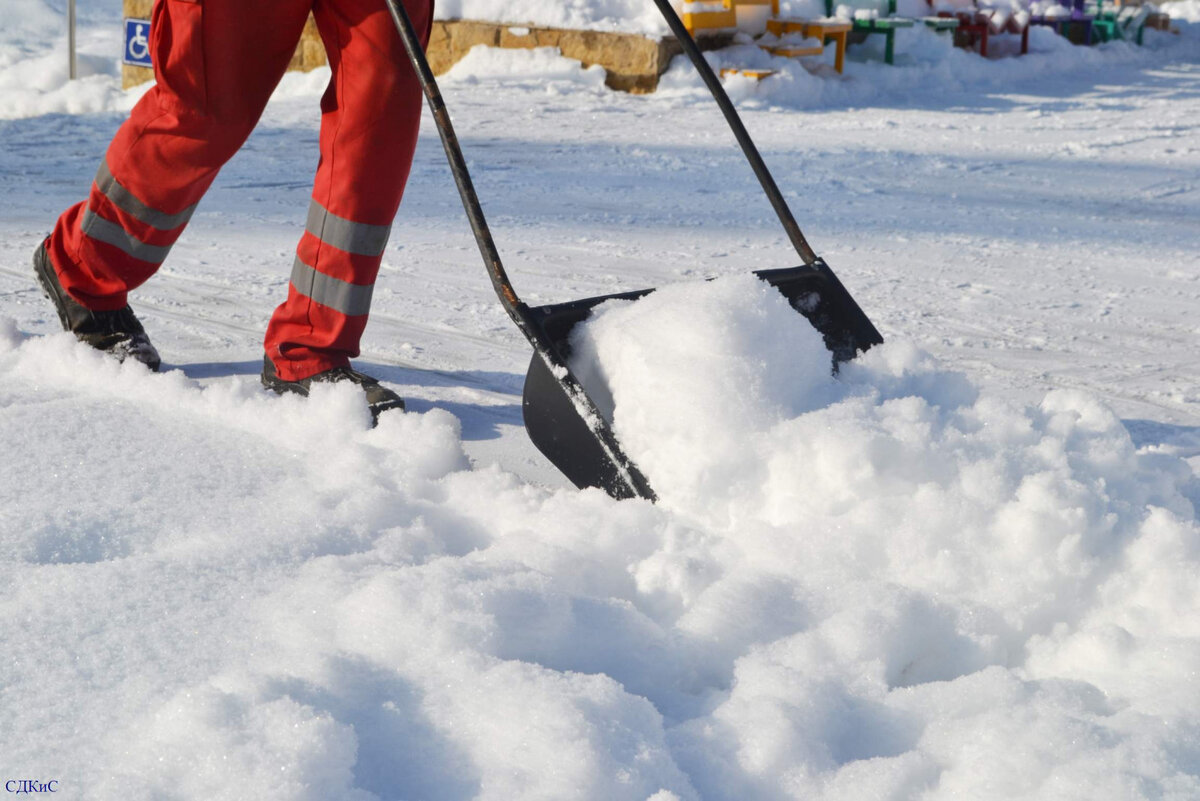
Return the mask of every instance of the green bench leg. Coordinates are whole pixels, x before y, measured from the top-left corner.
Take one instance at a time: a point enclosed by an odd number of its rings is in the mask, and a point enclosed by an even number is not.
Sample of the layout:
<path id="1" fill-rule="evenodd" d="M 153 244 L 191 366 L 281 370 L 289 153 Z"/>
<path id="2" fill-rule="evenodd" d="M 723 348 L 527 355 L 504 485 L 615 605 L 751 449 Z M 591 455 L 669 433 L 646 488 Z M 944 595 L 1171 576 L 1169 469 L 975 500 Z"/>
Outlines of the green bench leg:
<path id="1" fill-rule="evenodd" d="M 887 29 L 886 34 L 885 59 L 885 63 L 889 65 L 894 65 L 894 47 L 895 29 Z"/>

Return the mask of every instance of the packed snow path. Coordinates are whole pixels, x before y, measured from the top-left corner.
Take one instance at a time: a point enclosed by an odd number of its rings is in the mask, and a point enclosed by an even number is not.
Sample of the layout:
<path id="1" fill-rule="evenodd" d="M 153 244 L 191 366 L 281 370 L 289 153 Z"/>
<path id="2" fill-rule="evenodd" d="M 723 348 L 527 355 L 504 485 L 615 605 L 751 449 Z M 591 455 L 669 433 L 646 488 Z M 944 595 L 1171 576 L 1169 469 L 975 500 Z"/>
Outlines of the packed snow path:
<path id="1" fill-rule="evenodd" d="M 165 375 L 115 365 L 61 335 L 27 268 L 30 252 L 61 209 L 81 198 L 120 112 L 17 114 L 0 123 L 0 635 L 0 751 L 5 779 L 56 780 L 60 797 L 354 799 L 938 799 L 1195 798 L 1200 795 L 1200 586 L 1197 467 L 1200 463 L 1200 70 L 1193 31 L 1160 49 L 1105 48 L 1080 54 L 1043 41 L 1031 58 L 980 64 L 960 52 L 903 69 L 852 63 L 849 81 L 791 75 L 773 85 L 735 85 L 750 128 L 807 234 L 889 340 L 838 378 L 794 366 L 818 362 L 810 332 L 747 284 L 745 272 L 795 261 L 717 112 L 684 71 L 656 97 L 615 96 L 574 66 L 545 54 L 479 54 L 445 80 L 446 97 L 516 288 L 533 304 L 660 285 L 654 306 L 610 307 L 588 331 L 617 403 L 617 425 L 663 495 L 657 506 L 568 489 L 523 437 L 518 392 L 529 350 L 494 301 L 430 124 L 389 246 L 360 365 L 398 387 L 411 406 L 372 429 L 352 392 L 332 389 L 305 400 L 270 396 L 257 386 L 262 326 L 283 295 L 314 167 L 320 75 L 290 77 L 245 150 L 224 171 L 162 272 L 132 297 L 168 365 Z M 99 79 L 61 97 L 20 95 L 12 46 L 0 82 L 20 102 L 118 108 Z M 927 76 L 925 88 L 870 88 L 901 80 L 908 68 Z M 651 363 L 658 388 L 635 379 Z"/>

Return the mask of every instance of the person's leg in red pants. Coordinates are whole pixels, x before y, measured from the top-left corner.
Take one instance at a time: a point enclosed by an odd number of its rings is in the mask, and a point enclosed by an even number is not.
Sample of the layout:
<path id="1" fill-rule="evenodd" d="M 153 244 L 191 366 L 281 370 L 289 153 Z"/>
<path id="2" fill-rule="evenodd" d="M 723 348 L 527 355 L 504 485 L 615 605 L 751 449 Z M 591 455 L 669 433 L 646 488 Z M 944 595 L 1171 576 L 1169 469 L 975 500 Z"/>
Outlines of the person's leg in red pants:
<path id="1" fill-rule="evenodd" d="M 305 232 L 296 251 L 287 301 L 277 309 L 266 332 L 266 350 L 281 379 L 292 381 L 346 364 L 357 355 L 381 258 L 410 170 L 418 132 L 423 94 L 383 0 L 317 0 L 313 7 L 332 70 L 332 81 L 322 101 L 319 163 Z M 405 7 L 426 44 L 432 17 L 432 0 L 406 0 Z"/>
<path id="2" fill-rule="evenodd" d="M 90 310 L 114 310 L 126 305 L 126 293 L 144 282 L 159 268 L 218 172 L 247 139 L 292 56 L 310 8 L 312 0 L 273 0 L 248 13 L 240 0 L 156 0 L 150 38 L 157 84 L 140 100 L 109 146 L 87 200 L 63 213 L 50 237 L 48 249 L 60 281 L 70 296 Z"/>
<path id="3" fill-rule="evenodd" d="M 334 76 L 322 104 L 321 156 L 306 231 L 299 246 L 288 297 L 270 323 L 266 347 L 282 378 L 294 380 L 345 364 L 357 351 L 382 250 L 409 171 L 420 115 L 420 91 L 384 4 L 373 0 L 271 0 L 248 9 L 241 0 L 156 0 L 151 35 L 157 83 L 138 104 L 112 141 L 87 200 L 62 214 L 46 246 L 59 281 L 72 299 L 95 312 L 124 307 L 127 292 L 147 280 L 161 265 L 219 170 L 247 139 L 292 56 L 310 9 L 315 13 Z M 408 0 L 405 4 L 419 30 L 429 29 L 432 0 Z"/>

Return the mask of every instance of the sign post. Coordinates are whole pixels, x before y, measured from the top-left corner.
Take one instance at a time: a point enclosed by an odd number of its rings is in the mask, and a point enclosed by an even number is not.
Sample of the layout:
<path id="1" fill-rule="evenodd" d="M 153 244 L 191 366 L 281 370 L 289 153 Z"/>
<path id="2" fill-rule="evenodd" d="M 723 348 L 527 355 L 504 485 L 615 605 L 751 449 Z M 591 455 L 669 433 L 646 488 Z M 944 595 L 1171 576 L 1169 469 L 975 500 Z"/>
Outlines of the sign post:
<path id="1" fill-rule="evenodd" d="M 69 61 L 69 79 L 74 81 L 77 77 L 76 42 L 76 0 L 68 0 L 68 39 Z"/>

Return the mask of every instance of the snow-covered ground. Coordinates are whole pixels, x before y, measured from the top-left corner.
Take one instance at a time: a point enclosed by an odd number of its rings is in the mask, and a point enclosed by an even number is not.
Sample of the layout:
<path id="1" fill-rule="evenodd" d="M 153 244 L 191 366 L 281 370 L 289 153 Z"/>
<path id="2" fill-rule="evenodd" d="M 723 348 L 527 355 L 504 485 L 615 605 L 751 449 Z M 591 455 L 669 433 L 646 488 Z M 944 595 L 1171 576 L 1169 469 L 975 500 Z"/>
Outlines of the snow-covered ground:
<path id="1" fill-rule="evenodd" d="M 429 119 L 386 257 L 359 365 L 404 393 L 410 412 L 386 414 L 374 430 L 353 392 L 330 388 L 306 401 L 266 394 L 257 384 L 263 326 L 284 292 L 315 165 L 316 105 L 328 73 L 288 76 L 254 136 L 222 173 L 162 271 L 132 297 L 167 364 L 160 375 L 112 363 L 61 334 L 27 267 L 30 253 L 63 208 L 83 197 L 104 148 L 138 93 L 118 89 L 119 4 L 80 0 L 82 81 L 67 84 L 62 1 L 7 0 L 0 35 L 0 762 L 0 781 L 56 781 L 57 797 L 88 799 L 1200 799 L 1200 320 L 1200 3 L 1170 4 L 1180 35 L 1149 31 L 1144 49 L 1120 42 L 1085 50 L 1035 30 L 1029 56 L 979 59 L 924 31 L 906 31 L 892 69 L 872 49 L 852 50 L 844 79 L 821 66 L 728 85 L 803 228 L 888 340 L 831 379 L 811 329 L 745 274 L 797 261 L 717 112 L 686 64 L 673 66 L 660 93 L 637 98 L 604 90 L 603 76 L 548 53 L 475 52 L 441 82 L 515 287 L 533 304 L 658 285 L 644 302 L 607 308 L 579 335 L 614 402 L 616 430 L 662 496 L 657 505 L 573 490 L 529 444 L 520 421 L 520 387 L 529 349 L 494 299 Z"/>

